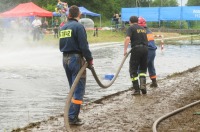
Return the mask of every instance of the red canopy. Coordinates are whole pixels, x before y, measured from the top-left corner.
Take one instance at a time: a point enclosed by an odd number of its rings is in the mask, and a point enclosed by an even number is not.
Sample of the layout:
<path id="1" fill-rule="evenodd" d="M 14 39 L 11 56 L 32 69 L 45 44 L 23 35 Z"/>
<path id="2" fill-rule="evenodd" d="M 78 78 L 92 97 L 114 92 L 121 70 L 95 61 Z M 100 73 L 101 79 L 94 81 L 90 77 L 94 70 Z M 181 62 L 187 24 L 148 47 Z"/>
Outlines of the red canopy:
<path id="1" fill-rule="evenodd" d="M 4 12 L 0 14 L 0 17 L 16 17 L 29 16 L 33 16 L 48 17 L 52 17 L 52 12 L 45 10 L 42 8 L 38 6 L 31 2 L 27 3 L 20 4 L 14 8 L 8 11 Z"/>

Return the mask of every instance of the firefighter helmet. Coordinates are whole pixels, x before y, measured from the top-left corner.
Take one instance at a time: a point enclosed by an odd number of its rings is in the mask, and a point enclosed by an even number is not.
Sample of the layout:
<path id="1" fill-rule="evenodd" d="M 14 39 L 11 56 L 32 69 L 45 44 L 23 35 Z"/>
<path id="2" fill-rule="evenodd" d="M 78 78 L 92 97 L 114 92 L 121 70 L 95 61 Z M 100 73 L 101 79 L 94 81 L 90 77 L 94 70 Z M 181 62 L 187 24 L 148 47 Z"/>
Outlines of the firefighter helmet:
<path id="1" fill-rule="evenodd" d="M 138 20 L 138 25 L 143 26 L 141 27 L 146 27 L 146 21 L 143 17 L 139 17 Z"/>

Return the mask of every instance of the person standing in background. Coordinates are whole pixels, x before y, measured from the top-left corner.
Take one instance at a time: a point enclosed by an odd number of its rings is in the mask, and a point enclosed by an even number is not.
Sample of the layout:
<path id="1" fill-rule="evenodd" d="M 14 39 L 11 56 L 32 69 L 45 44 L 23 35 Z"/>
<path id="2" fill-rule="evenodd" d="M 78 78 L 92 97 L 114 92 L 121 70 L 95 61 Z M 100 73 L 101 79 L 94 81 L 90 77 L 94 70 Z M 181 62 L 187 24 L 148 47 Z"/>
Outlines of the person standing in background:
<path id="1" fill-rule="evenodd" d="M 119 21 L 120 17 L 119 19 L 119 14 L 116 14 L 115 22 L 115 26 L 116 30 L 117 31 L 119 27 Z"/>
<path id="2" fill-rule="evenodd" d="M 61 23 L 60 25 L 60 29 L 67 23 L 68 19 L 69 18 L 64 18 L 66 19 L 62 22 Z"/>
<path id="3" fill-rule="evenodd" d="M 43 33 L 45 33 L 46 35 L 48 26 L 48 21 L 45 20 L 42 24 Z"/>
<path id="4" fill-rule="evenodd" d="M 54 33 L 54 38 L 59 38 L 58 33 L 59 28 L 59 24 L 58 19 L 55 19 L 55 20 L 52 25 Z"/>
<path id="5" fill-rule="evenodd" d="M 32 22 L 33 30 L 33 41 L 41 39 L 40 38 L 40 34 L 41 30 L 40 32 L 41 28 L 40 30 L 42 23 L 39 17 L 37 16 L 36 16 L 34 21 Z"/>

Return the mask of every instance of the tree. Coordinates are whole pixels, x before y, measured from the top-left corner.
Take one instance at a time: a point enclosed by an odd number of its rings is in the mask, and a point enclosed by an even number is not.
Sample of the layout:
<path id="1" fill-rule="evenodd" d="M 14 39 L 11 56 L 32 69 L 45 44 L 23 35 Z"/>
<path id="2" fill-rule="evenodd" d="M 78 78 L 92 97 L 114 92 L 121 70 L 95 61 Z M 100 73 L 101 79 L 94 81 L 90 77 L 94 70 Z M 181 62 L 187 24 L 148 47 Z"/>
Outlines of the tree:
<path id="1" fill-rule="evenodd" d="M 198 0 L 188 0 L 187 4 L 185 5 L 190 6 L 200 6 L 200 1 Z"/>
<path id="2" fill-rule="evenodd" d="M 155 6 L 153 7 L 164 6 L 178 6 L 178 4 L 176 0 L 60 0 L 63 2 L 67 2 L 69 6 L 73 5 L 82 6 L 86 7 L 87 9 L 97 13 L 101 14 L 103 19 L 108 19 L 112 17 L 114 13 L 120 13 L 121 9 L 121 8 L 140 7 L 150 7 Z M 16 6 L 21 3 L 30 2 L 30 1 L 41 7 L 53 12 L 54 12 L 57 4 L 57 0 L 0 0 L 0 12 L 3 12 L 12 8 Z M 188 0 L 191 1 L 196 1 L 194 0 Z"/>
<path id="3" fill-rule="evenodd" d="M 155 7 L 169 7 L 172 6 L 170 7 L 178 6 L 178 4 L 177 0 L 155 0 L 152 2 L 152 6 Z"/>

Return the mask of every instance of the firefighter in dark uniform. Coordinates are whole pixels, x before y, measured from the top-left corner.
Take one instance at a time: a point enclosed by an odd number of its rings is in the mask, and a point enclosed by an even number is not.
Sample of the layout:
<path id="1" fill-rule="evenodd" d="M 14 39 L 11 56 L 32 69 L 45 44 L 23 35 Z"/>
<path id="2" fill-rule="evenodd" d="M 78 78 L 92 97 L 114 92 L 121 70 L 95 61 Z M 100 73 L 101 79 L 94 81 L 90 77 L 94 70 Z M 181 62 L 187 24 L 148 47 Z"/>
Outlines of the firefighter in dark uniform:
<path id="1" fill-rule="evenodd" d="M 62 51 L 63 53 L 63 66 L 65 70 L 68 80 L 69 86 L 71 87 L 78 73 L 85 62 L 85 59 L 88 63 L 91 68 L 93 64 L 93 58 L 90 50 L 89 49 L 86 32 L 84 26 L 77 21 L 80 19 L 81 13 L 78 7 L 74 5 L 69 8 L 68 22 L 62 27 L 60 32 L 59 33 L 60 39 L 59 44 L 61 53 Z M 80 108 L 83 101 L 83 97 L 85 93 L 86 77 L 86 69 L 85 71 L 81 77 L 75 89 L 72 100 L 70 105 L 68 119 L 69 117 L 69 124 L 74 125 L 82 125 L 83 123 L 78 117 L 78 116 L 80 112 Z"/>
<path id="2" fill-rule="evenodd" d="M 139 17 L 138 20 L 138 25 L 139 25 L 145 28 L 147 32 L 148 44 L 148 56 L 147 67 L 149 74 L 150 79 L 152 80 L 152 84 L 151 82 L 150 87 L 158 87 L 156 79 L 157 78 L 156 73 L 155 67 L 154 65 L 154 61 L 156 54 L 156 50 L 157 48 L 155 44 L 154 37 L 151 30 L 147 27 L 146 22 L 146 21 L 143 17 Z"/>
<path id="3" fill-rule="evenodd" d="M 146 31 L 144 28 L 138 25 L 138 17 L 134 16 L 131 16 L 129 21 L 130 25 L 130 26 L 127 30 L 126 37 L 124 43 L 124 55 L 128 54 L 127 53 L 127 49 L 130 42 L 131 46 L 131 55 L 129 63 L 129 71 L 130 75 L 133 85 L 133 95 L 140 95 L 140 89 L 143 95 L 147 93 L 146 88 L 146 80 L 147 64 L 147 60 L 148 50 L 147 45 L 148 43 Z M 140 82 L 140 87 L 139 85 L 138 78 Z"/>

